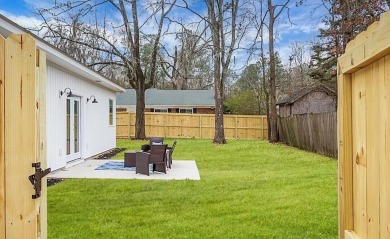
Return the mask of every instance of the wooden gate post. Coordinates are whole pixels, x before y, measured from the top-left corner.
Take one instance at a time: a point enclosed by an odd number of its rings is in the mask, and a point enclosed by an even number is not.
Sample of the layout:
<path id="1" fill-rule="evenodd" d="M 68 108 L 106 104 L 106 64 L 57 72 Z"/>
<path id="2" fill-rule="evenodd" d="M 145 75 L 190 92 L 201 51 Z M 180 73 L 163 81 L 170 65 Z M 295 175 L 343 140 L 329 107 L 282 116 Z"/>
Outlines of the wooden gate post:
<path id="1" fill-rule="evenodd" d="M 20 238 L 26 239 L 47 238 L 46 188 L 46 178 L 41 179 L 42 187 L 41 197 L 34 199 L 32 195 L 36 195 L 36 191 L 28 177 L 35 174 L 33 163 L 41 162 L 41 168 L 46 167 L 46 151 L 45 100 L 46 64 L 45 55 L 37 49 L 33 38 L 26 34 L 20 35 L 12 34 L 5 41 L 4 47 L 0 54 L 4 56 L 4 65 L 3 76 L 0 93 L 1 93 L 0 102 L 0 120 L 1 124 L 0 131 L 4 133 L 0 137 L 1 141 L 0 186 L 4 178 L 0 196 L 1 205 L 4 209 L 0 211 L 0 237 L 9 239 Z M 0 41 L 0 50 L 3 48 Z M 0 66 L 2 61 L 0 56 Z M 5 197 L 1 196 L 3 192 Z M 2 74 L 0 73 L 0 81 Z"/>
<path id="2" fill-rule="evenodd" d="M 36 68 L 36 77 L 37 81 L 36 90 L 36 94 L 38 105 L 36 114 L 38 121 L 36 125 L 36 129 L 38 133 L 36 138 L 37 156 L 37 161 L 41 163 L 41 168 L 46 170 L 47 166 L 47 145 L 46 122 L 46 74 L 47 70 L 46 65 L 46 53 L 37 49 Z M 39 222 L 38 229 L 40 227 L 41 239 L 47 239 L 47 181 L 45 177 L 42 182 L 42 188 L 40 200 Z"/>
<path id="3" fill-rule="evenodd" d="M 6 229 L 5 220 L 5 171 L 4 162 L 5 164 L 4 155 L 4 114 L 1 112 L 4 112 L 4 60 L 5 44 L 5 40 L 0 34 L 0 238 L 5 238 L 5 227 Z"/>

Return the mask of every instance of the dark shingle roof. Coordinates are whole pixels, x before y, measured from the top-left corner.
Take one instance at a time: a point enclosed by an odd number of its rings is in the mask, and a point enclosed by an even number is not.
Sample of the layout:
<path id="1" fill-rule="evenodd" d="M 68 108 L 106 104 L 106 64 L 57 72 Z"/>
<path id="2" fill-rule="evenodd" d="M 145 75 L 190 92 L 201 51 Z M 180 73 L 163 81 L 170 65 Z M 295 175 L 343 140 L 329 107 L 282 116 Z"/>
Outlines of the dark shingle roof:
<path id="1" fill-rule="evenodd" d="M 307 94 L 314 91 L 320 92 L 324 92 L 332 96 L 337 97 L 337 90 L 336 86 L 329 84 L 320 84 L 318 85 L 310 86 L 299 89 L 292 92 L 285 97 L 284 97 L 276 103 L 279 105 L 291 104 L 293 103 L 300 99 Z"/>
<path id="2" fill-rule="evenodd" d="M 147 89 L 145 93 L 145 105 L 148 106 L 208 106 L 213 107 L 215 106 L 214 91 L 213 89 L 209 90 L 162 90 L 153 88 L 151 89 Z M 127 89 L 125 93 L 117 93 L 117 105 L 135 105 L 136 101 L 135 90 L 133 89 Z"/>

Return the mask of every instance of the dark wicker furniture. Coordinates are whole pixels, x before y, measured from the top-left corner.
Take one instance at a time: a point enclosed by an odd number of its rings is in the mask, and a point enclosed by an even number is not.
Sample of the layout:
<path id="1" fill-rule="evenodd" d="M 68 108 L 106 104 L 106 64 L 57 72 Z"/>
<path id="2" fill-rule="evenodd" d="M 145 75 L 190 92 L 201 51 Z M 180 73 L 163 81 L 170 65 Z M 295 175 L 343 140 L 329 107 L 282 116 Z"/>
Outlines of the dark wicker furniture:
<path id="1" fill-rule="evenodd" d="M 130 152 L 125 152 L 124 157 L 124 167 L 135 167 L 136 165 L 136 151 L 128 151 Z"/>
<path id="2" fill-rule="evenodd" d="M 167 145 L 152 145 L 151 148 L 150 153 L 146 152 L 136 152 L 136 173 L 139 173 L 144 174 L 149 176 L 149 164 L 153 164 L 153 171 L 164 172 L 166 175 L 166 169 L 167 171 L 166 164 L 167 166 L 166 157 L 166 151 Z"/>
<path id="3" fill-rule="evenodd" d="M 163 143 L 163 138 L 161 137 L 152 137 L 151 139 L 150 137 L 149 144 L 146 144 L 141 146 L 141 150 L 144 152 L 147 152 L 151 150 L 151 146 L 156 144 L 157 145 L 162 145 Z"/>
<path id="4" fill-rule="evenodd" d="M 172 155 L 174 150 L 177 143 L 177 141 L 175 140 L 172 146 L 173 147 L 167 147 L 168 154 L 167 157 L 168 157 L 167 160 L 167 167 L 170 168 L 171 168 L 172 162 Z"/>

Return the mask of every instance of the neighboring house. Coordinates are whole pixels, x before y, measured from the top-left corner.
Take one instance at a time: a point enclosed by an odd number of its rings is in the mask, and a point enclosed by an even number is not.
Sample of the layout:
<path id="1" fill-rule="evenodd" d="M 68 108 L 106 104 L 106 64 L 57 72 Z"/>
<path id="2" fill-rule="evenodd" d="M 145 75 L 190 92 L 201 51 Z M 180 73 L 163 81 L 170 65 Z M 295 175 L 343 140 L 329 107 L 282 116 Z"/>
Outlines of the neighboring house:
<path id="1" fill-rule="evenodd" d="M 337 109 L 337 92 L 336 88 L 329 85 L 317 85 L 299 89 L 291 93 L 277 102 L 278 112 L 280 117 L 284 117 L 292 115 L 306 114 L 313 113 L 335 112 Z"/>
<path id="2" fill-rule="evenodd" d="M 116 119 L 115 115 L 116 93 L 126 91 L 123 88 L 71 58 L 64 53 L 0 14 L 0 34 L 6 38 L 12 33 L 21 34 L 29 34 L 34 37 L 38 48 L 46 53 L 47 67 L 46 119 L 47 135 L 47 165 L 53 170 L 59 169 L 82 161 L 87 158 L 116 147 Z M 72 95 L 67 97 L 70 90 Z M 61 97 L 61 90 L 63 93 Z"/>
<path id="3" fill-rule="evenodd" d="M 215 114 L 215 106 L 214 91 L 213 89 L 207 90 L 162 90 L 153 88 L 151 89 L 147 89 L 145 93 L 145 112 L 156 112 L 179 113 L 206 114 Z M 125 93 L 117 93 L 117 110 L 120 111 L 135 112 L 136 106 L 136 97 L 134 89 L 127 89 Z"/>

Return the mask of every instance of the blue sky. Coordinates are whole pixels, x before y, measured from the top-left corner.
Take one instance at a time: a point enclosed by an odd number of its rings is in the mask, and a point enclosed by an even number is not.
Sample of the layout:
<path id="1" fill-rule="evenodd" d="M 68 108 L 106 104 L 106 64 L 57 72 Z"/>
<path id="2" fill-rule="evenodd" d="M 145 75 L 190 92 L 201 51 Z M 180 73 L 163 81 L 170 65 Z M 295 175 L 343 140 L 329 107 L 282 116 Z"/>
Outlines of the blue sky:
<path id="1" fill-rule="evenodd" d="M 291 50 L 290 49 L 291 44 L 296 41 L 308 43 L 314 41 L 319 32 L 319 28 L 324 26 L 319 20 L 323 13 L 319 7 L 313 14 L 313 10 L 317 5 L 318 7 L 321 0 L 307 0 L 306 6 L 295 7 L 295 1 L 292 1 L 290 8 L 290 18 L 294 24 L 291 24 L 288 20 L 286 14 L 280 18 L 276 26 L 277 35 L 277 39 L 275 43 L 276 49 L 282 57 L 284 63 L 286 63 Z M 40 21 L 34 10 L 39 7 L 47 7 L 51 0 L 0 0 L 0 14 L 4 15 L 24 27 L 32 27 L 35 25 L 39 25 Z M 246 53 L 243 49 L 242 51 L 236 52 L 236 59 L 240 59 L 244 62 Z"/>
<path id="2" fill-rule="evenodd" d="M 27 1 L 21 0 L 0 0 L 0 10 L 7 13 L 11 14 L 18 15 L 32 16 L 32 11 L 34 11 L 33 5 L 26 2 Z"/>

